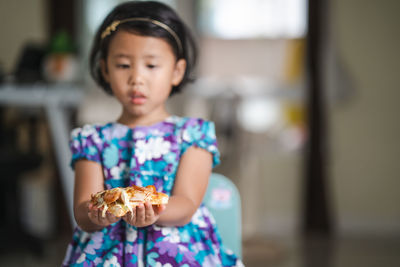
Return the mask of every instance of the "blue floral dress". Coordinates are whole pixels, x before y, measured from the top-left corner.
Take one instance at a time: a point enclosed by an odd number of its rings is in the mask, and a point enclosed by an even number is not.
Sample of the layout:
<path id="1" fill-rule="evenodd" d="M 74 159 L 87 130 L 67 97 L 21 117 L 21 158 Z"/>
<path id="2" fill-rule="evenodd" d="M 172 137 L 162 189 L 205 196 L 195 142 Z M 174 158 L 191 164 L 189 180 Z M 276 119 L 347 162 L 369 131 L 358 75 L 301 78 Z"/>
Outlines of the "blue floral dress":
<path id="1" fill-rule="evenodd" d="M 172 190 L 180 158 L 190 146 L 196 146 L 209 151 L 213 156 L 213 166 L 219 163 L 219 154 L 217 146 L 214 123 L 201 119 L 172 116 L 163 121 L 147 127 L 140 126 L 132 128 L 118 123 L 110 123 L 103 125 L 87 125 L 72 131 L 70 145 L 72 152 L 72 168 L 76 161 L 82 158 L 97 162 L 102 165 L 105 179 L 104 183 L 106 188 L 123 187 L 135 184 L 140 186 L 155 185 L 157 190 L 170 195 Z M 134 227 L 121 220 L 96 232 L 88 233 L 77 227 L 73 234 L 73 238 L 68 247 L 63 266 L 155 266 L 159 267 L 184 266 L 243 266 L 240 260 L 230 251 L 224 247 L 212 216 L 205 206 L 201 205 L 192 218 L 191 222 L 183 226 L 177 227 L 162 227 L 154 225 L 141 228 Z"/>

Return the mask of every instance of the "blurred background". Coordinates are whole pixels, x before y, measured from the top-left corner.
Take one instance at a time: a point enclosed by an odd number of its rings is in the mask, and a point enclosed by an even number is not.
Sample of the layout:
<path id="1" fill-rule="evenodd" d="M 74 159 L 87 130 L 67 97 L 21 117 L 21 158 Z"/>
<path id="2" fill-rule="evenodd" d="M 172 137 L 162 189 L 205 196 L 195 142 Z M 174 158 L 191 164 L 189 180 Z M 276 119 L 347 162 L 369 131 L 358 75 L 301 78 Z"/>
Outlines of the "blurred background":
<path id="1" fill-rule="evenodd" d="M 183 94 L 173 97 L 168 104 L 170 112 L 183 116 L 198 116 L 215 121 L 222 162 L 214 171 L 229 177 L 239 190 L 242 202 L 242 221 L 243 259 L 246 266 L 330 266 L 400 266 L 400 183 L 398 102 L 400 98 L 400 68 L 399 1 L 347 0 L 166 0 L 161 1 L 174 7 L 195 34 L 200 50 L 200 60 L 196 71 L 197 81 L 189 86 Z M 1 0 L 0 5 L 0 206 L 0 233 L 2 237 L 0 248 L 0 266 L 59 266 L 71 237 L 74 222 L 71 216 L 73 174 L 69 167 L 68 139 L 70 130 L 83 124 L 116 120 L 120 111 L 116 101 L 99 90 L 88 75 L 88 55 L 93 35 L 105 15 L 122 0 Z"/>

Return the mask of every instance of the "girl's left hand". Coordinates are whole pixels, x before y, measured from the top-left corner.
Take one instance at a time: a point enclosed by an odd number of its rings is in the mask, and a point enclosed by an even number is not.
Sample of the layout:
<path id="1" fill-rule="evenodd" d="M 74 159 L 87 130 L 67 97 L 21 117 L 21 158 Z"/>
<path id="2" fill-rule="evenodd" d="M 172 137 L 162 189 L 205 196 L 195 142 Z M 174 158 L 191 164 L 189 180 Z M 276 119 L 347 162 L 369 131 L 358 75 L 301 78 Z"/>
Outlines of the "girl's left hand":
<path id="1" fill-rule="evenodd" d="M 147 202 L 143 204 L 139 204 L 136 208 L 131 211 L 133 212 L 129 212 L 124 216 L 122 217 L 127 223 L 136 227 L 145 227 L 154 224 L 158 219 L 160 215 L 165 209 L 165 205 L 154 206 L 152 205 L 148 202 Z"/>

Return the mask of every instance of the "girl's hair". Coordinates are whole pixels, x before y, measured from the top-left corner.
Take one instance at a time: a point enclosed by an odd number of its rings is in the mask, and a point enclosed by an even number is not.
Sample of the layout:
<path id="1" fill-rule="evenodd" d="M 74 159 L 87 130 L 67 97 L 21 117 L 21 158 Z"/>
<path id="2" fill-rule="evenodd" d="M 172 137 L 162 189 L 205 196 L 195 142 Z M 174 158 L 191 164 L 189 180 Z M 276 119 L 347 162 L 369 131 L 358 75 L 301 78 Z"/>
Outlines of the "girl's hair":
<path id="1" fill-rule="evenodd" d="M 107 16 L 97 31 L 90 54 L 90 74 L 99 86 L 103 88 L 108 94 L 112 95 L 112 91 L 110 86 L 103 77 L 100 65 L 100 60 L 106 60 L 110 43 L 118 30 L 124 30 L 136 34 L 144 36 L 149 36 L 161 38 L 166 41 L 170 45 L 177 60 L 182 59 L 186 59 L 186 69 L 182 80 L 180 84 L 172 87 L 171 95 L 180 92 L 185 84 L 194 80 L 192 76 L 192 72 L 197 60 L 197 48 L 193 38 L 188 28 L 175 12 L 175 11 L 166 5 L 155 1 L 130 1 L 116 6 Z M 112 31 L 108 31 L 109 35 L 101 37 L 104 32 L 115 20 L 129 20 L 118 25 L 116 29 Z M 177 35 L 181 44 L 179 44 L 172 34 L 164 28 L 150 22 L 152 19 L 165 25 Z M 146 20 L 128 21 L 134 18 L 145 18 Z"/>

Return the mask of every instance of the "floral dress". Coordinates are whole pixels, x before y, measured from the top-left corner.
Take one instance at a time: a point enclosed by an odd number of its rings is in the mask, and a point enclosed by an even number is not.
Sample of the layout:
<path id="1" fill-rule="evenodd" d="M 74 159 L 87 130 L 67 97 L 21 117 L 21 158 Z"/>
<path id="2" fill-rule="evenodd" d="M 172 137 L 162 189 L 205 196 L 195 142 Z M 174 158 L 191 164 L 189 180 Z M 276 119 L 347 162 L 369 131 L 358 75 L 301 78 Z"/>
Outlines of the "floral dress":
<path id="1" fill-rule="evenodd" d="M 219 163 L 219 154 L 216 141 L 214 123 L 202 119 L 171 116 L 165 120 L 150 126 L 140 126 L 132 128 L 118 123 L 108 123 L 104 125 L 87 125 L 72 131 L 70 145 L 72 152 L 72 168 L 76 161 L 82 158 L 97 162 L 102 165 L 105 179 L 104 183 L 106 188 L 125 187 L 134 184 L 141 186 L 154 185 L 157 190 L 170 195 L 172 190 L 180 158 L 190 146 L 196 146 L 204 149 L 212 153 L 214 166 Z M 73 238 L 68 247 L 63 266 L 202 266 L 243 266 L 240 260 L 229 250 L 224 247 L 217 229 L 215 221 L 205 206 L 201 205 L 187 225 L 176 227 L 162 227 L 155 225 L 139 228 L 132 226 L 121 220 L 96 232 L 88 233 L 77 227 L 73 234 Z"/>

